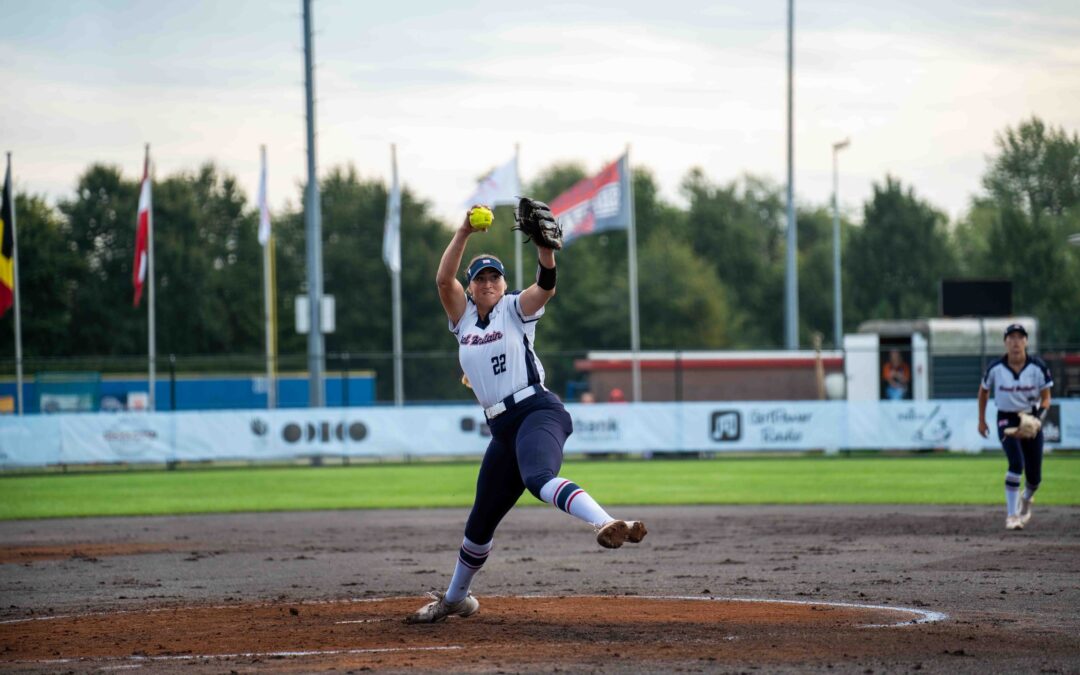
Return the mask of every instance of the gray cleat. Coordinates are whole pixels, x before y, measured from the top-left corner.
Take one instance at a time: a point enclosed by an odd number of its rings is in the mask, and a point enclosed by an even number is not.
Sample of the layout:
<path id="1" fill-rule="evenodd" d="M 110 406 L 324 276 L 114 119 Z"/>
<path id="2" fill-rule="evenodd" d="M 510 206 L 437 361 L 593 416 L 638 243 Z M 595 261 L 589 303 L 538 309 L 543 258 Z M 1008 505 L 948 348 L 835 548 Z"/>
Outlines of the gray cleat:
<path id="1" fill-rule="evenodd" d="M 468 617 L 479 611 L 479 601 L 470 593 L 463 599 L 455 603 L 448 603 L 445 599 L 445 593 L 434 591 L 427 594 L 433 601 L 425 605 L 414 613 L 406 617 L 405 622 L 410 624 L 443 622 L 448 616 L 454 615 L 462 617 Z"/>

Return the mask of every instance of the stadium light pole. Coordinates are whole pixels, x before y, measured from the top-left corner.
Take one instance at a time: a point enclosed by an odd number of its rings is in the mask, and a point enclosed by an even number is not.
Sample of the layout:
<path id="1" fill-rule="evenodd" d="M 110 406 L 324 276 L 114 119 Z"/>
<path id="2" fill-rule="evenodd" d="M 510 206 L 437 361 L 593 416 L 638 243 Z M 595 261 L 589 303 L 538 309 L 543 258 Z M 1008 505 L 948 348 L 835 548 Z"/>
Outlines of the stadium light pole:
<path id="1" fill-rule="evenodd" d="M 842 345 L 842 302 L 841 247 L 838 204 L 838 152 L 850 146 L 850 138 L 832 144 L 833 174 L 833 192 L 832 196 L 833 216 L 833 262 L 834 284 L 834 321 L 835 349 L 840 349 Z"/>
<path id="2" fill-rule="evenodd" d="M 325 342 L 322 330 L 321 313 L 323 289 L 321 225 L 321 211 L 316 169 L 314 99 L 312 24 L 310 0 L 302 0 L 304 32 L 305 91 L 306 113 L 307 164 L 308 179 L 305 203 L 306 258 L 309 305 L 308 360 L 309 378 L 309 406 L 314 407 L 325 407 L 324 383 Z"/>
<path id="3" fill-rule="evenodd" d="M 797 234 L 794 203 L 793 148 L 793 75 L 794 61 L 793 56 L 794 0 L 788 0 L 788 39 L 787 62 L 787 239 L 785 297 L 785 324 L 786 348 L 791 349 L 798 349 L 798 282 L 797 259 Z"/>

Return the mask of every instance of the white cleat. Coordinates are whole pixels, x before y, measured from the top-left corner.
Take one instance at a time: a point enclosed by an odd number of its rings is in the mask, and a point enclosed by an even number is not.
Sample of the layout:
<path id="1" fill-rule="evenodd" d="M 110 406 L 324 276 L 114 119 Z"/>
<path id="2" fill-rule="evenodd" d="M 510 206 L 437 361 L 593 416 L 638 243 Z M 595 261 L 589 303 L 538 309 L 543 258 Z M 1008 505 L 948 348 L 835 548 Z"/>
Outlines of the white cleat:
<path id="1" fill-rule="evenodd" d="M 1024 524 L 1018 514 L 1013 516 L 1007 516 L 1006 522 L 1006 526 L 1005 526 L 1007 530 L 1023 530 Z"/>
<path id="2" fill-rule="evenodd" d="M 1034 499 L 1034 495 L 1029 499 L 1021 497 L 1019 514 L 1018 516 L 1021 526 L 1026 526 L 1032 517 L 1032 503 Z"/>
<path id="3" fill-rule="evenodd" d="M 414 613 L 406 617 L 405 622 L 409 624 L 428 623 L 436 623 L 444 620 L 449 616 L 469 617 L 479 611 L 479 601 L 470 593 L 463 599 L 455 603 L 449 603 L 445 601 L 445 593 L 435 591 L 427 594 L 433 601 L 425 605 Z"/>
<path id="4" fill-rule="evenodd" d="M 632 521 L 614 520 L 601 527 L 597 532 L 597 542 L 603 547 L 612 549 L 621 547 L 625 542 L 640 543 L 648 532 L 643 522 L 639 521 Z"/>

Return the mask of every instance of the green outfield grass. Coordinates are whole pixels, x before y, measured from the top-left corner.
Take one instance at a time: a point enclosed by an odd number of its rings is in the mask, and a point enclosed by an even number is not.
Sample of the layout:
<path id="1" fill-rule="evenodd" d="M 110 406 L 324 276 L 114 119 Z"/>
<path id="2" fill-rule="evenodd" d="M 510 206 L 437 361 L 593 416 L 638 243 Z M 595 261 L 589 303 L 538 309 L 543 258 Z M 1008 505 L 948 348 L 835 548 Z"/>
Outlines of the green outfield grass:
<path id="1" fill-rule="evenodd" d="M 0 478 L 0 519 L 342 509 L 463 507 L 471 504 L 478 464 L 468 463 L 386 464 L 336 467 L 242 468 L 8 476 Z M 666 504 L 997 504 L 1003 501 L 1004 458 L 997 457 L 937 457 L 857 458 L 790 457 L 753 459 L 568 461 L 561 474 L 581 484 L 603 504 L 661 505 Z M 1041 505 L 1080 505 L 1080 457 L 1050 457 L 1045 459 L 1043 484 L 1038 500 Z M 522 504 L 538 503 L 526 493 Z"/>

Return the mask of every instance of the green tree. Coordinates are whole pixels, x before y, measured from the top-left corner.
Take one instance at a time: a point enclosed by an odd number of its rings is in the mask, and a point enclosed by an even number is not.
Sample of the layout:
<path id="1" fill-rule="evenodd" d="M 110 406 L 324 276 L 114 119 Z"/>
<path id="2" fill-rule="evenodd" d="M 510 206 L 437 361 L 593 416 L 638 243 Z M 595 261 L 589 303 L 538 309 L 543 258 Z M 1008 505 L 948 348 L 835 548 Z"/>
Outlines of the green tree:
<path id="1" fill-rule="evenodd" d="M 776 347 L 781 342 L 783 323 L 783 231 L 784 205 L 779 188 L 764 179 L 749 176 L 721 185 L 713 184 L 700 169 L 692 169 L 683 180 L 682 189 L 690 204 L 683 236 L 693 249 L 710 267 L 729 292 L 733 309 L 734 339 L 739 347 Z"/>
<path id="2" fill-rule="evenodd" d="M 132 307 L 133 292 L 132 275 L 138 195 L 138 182 L 124 180 L 118 167 L 94 164 L 79 178 L 74 197 L 60 201 L 59 209 L 67 221 L 74 253 L 83 261 L 83 270 L 74 280 L 71 321 L 78 335 L 70 345 L 72 355 L 133 355 L 146 353 L 144 303 L 141 311 Z"/>
<path id="3" fill-rule="evenodd" d="M 851 298 L 851 325 L 870 319 L 911 319 L 936 315 L 940 279 L 955 274 L 956 260 L 946 226 L 946 216 L 917 196 L 912 188 L 905 189 L 900 180 L 887 175 L 883 184 L 874 183 L 872 198 L 864 205 L 864 221 L 862 227 L 854 230 L 846 250 L 844 286 Z"/>
<path id="4" fill-rule="evenodd" d="M 71 245 L 69 228 L 58 213 L 40 196 L 17 193 L 15 197 L 15 209 L 18 243 L 20 312 L 24 358 L 65 357 L 77 352 L 79 328 L 71 322 L 77 281 L 85 272 L 84 263 Z M 12 308 L 0 322 L 0 350 L 6 360 L 14 355 L 14 312 Z"/>
<path id="5" fill-rule="evenodd" d="M 965 255 L 965 272 L 977 276 L 1004 277 L 1013 281 L 1015 313 L 1035 315 L 1041 322 L 1043 344 L 1080 343 L 1080 314 L 1077 310 L 1077 299 L 1080 295 L 1080 249 L 1066 245 L 1068 236 L 1080 230 L 1080 138 L 1061 129 L 1048 128 L 1038 117 L 1021 123 L 1016 129 L 1008 128 L 996 137 L 997 154 L 991 157 L 983 182 L 985 193 L 974 200 L 972 207 L 956 231 Z"/>
<path id="6" fill-rule="evenodd" d="M 800 208 L 797 212 L 799 240 L 799 283 L 800 345 L 812 345 L 812 335 L 820 332 L 826 345 L 835 343 L 834 319 L 833 218 L 831 208 L 820 207 L 811 209 Z M 841 252 L 850 254 L 844 243 L 850 239 L 851 225 L 841 217 L 840 226 Z M 845 325 L 851 326 L 849 314 L 851 288 L 844 285 L 842 301 L 845 306 L 843 315 Z M 846 262 L 842 256 L 842 266 Z"/>

